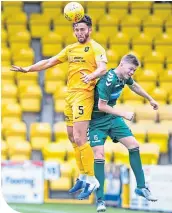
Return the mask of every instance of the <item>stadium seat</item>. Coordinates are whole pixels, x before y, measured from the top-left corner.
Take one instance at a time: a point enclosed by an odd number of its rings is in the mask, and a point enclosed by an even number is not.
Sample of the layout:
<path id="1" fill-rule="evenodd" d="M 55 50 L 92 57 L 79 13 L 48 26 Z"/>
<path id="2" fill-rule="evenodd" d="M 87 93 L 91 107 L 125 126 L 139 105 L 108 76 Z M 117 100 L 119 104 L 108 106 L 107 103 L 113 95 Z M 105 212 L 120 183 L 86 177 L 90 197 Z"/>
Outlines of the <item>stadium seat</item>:
<path id="1" fill-rule="evenodd" d="M 144 120 L 148 120 L 157 121 L 158 117 L 157 112 L 156 110 L 153 110 L 152 106 L 149 105 L 151 104 L 143 104 L 145 105 L 141 105 L 135 108 L 136 117 L 136 121 Z"/>
<path id="2" fill-rule="evenodd" d="M 126 25 L 122 25 L 121 28 L 122 33 L 127 34 L 130 38 L 134 39 L 135 37 L 141 33 L 140 30 L 140 26 L 128 25 L 124 26 Z"/>
<path id="3" fill-rule="evenodd" d="M 26 141 L 22 140 L 24 141 L 19 141 L 16 143 L 10 145 L 12 146 L 9 146 L 9 156 L 10 160 L 15 161 L 19 161 L 30 160 L 31 156 L 31 146 L 29 142 L 27 141 Z"/>
<path id="4" fill-rule="evenodd" d="M 1 69 L 1 79 L 2 81 L 5 80 L 9 82 L 8 84 L 13 84 L 14 86 L 14 82 L 16 73 L 15 72 L 11 72 L 10 69 L 12 67 L 6 66 L 2 66 Z M 3 82 L 1 82 L 2 84 L 3 86 Z"/>
<path id="5" fill-rule="evenodd" d="M 46 76 L 46 80 L 47 79 L 49 80 L 45 81 L 45 89 L 46 93 L 52 94 L 55 93 L 56 89 L 62 87 L 66 86 L 65 85 L 65 82 L 61 80 L 57 80 L 55 79 L 51 80 L 49 79 L 51 74 L 49 75 L 48 73 Z M 47 73 L 50 71 L 45 72 Z"/>
<path id="6" fill-rule="evenodd" d="M 162 17 L 157 16 L 153 14 L 154 15 L 149 15 L 146 20 L 145 19 L 143 23 L 144 27 L 157 27 L 155 26 L 159 27 L 162 27 L 163 23 L 164 20 L 160 18 Z"/>
<path id="7" fill-rule="evenodd" d="M 119 60 L 119 56 L 116 51 L 115 49 L 108 49 L 106 52 L 107 58 L 109 63 L 110 62 L 114 63 L 112 66 L 112 67 L 109 68 L 112 68 L 114 66 L 115 66 L 115 62 L 116 64 Z"/>
<path id="8" fill-rule="evenodd" d="M 46 144 L 48 144 L 51 140 L 51 128 L 49 123 L 32 123 L 30 127 L 30 139 L 32 147 L 32 149 L 37 150 L 42 150 Z"/>
<path id="9" fill-rule="evenodd" d="M 143 8 L 147 10 L 150 10 L 152 8 L 153 4 L 153 2 L 149 1 L 140 2 L 138 1 L 131 1 L 130 4 L 131 9 L 143 9 Z"/>
<path id="10" fill-rule="evenodd" d="M 132 15 L 129 14 L 127 15 L 122 19 L 120 23 L 122 26 L 123 27 L 128 26 L 132 26 L 139 27 L 141 24 L 142 18 L 141 20 L 140 16 L 136 16 L 132 14 Z"/>
<path id="11" fill-rule="evenodd" d="M 107 47 L 107 41 L 108 43 L 107 36 L 106 35 L 101 33 L 102 32 L 94 32 L 92 36 L 92 37 L 95 41 L 99 43 L 105 48 Z"/>
<path id="12" fill-rule="evenodd" d="M 49 32 L 48 35 L 43 36 L 41 40 L 42 46 L 42 52 L 43 56 L 48 57 L 54 56 L 58 54 L 62 49 L 62 36 L 54 32 Z"/>
<path id="13" fill-rule="evenodd" d="M 50 181 L 50 190 L 67 191 L 72 187 L 72 181 L 70 177 L 61 177 L 57 180 Z"/>
<path id="14" fill-rule="evenodd" d="M 118 8 L 114 6 L 115 7 L 109 7 L 109 14 L 115 17 L 116 17 L 117 21 L 118 19 L 118 24 L 119 22 L 120 21 L 126 16 L 128 12 L 128 8 L 127 7 L 123 8 Z"/>
<path id="15" fill-rule="evenodd" d="M 11 52 L 9 48 L 5 47 L 4 46 L 1 50 L 1 60 L 4 61 L 10 61 L 11 59 Z"/>
<path id="16" fill-rule="evenodd" d="M 40 38 L 48 34 L 50 30 L 50 19 L 44 14 L 32 13 L 34 14 L 31 14 L 29 23 L 30 27 L 31 35 L 33 38 Z"/>
<path id="17" fill-rule="evenodd" d="M 139 96 L 130 89 L 129 90 L 128 86 L 124 87 L 124 89 L 122 95 L 123 100 L 126 105 L 126 101 L 136 101 L 140 104 L 143 104 L 144 99 L 142 98 L 144 97 Z"/>
<path id="18" fill-rule="evenodd" d="M 142 163 L 144 165 L 154 165 L 158 164 L 159 157 L 160 151 L 159 146 L 157 144 L 151 143 L 153 144 L 141 144 L 140 147 L 140 151 Z"/>
<path id="19" fill-rule="evenodd" d="M 5 141 L 2 140 L 1 143 L 1 161 L 6 160 L 7 160 L 8 154 L 8 147 Z"/>
<path id="20" fill-rule="evenodd" d="M 118 20 L 113 15 L 107 14 L 105 15 L 104 15 L 98 23 L 99 28 L 99 32 L 104 34 L 104 36 L 105 34 L 107 38 L 112 34 L 116 34 L 117 32 L 117 28 Z"/>
<path id="21" fill-rule="evenodd" d="M 165 90 L 167 92 L 167 96 L 169 96 L 170 95 L 172 90 L 172 86 L 171 81 L 167 82 L 160 82 L 160 84 L 161 88 Z"/>
<path id="22" fill-rule="evenodd" d="M 172 105 L 160 105 L 158 110 L 159 120 L 161 122 L 164 120 L 171 121 L 172 123 Z"/>
<path id="23" fill-rule="evenodd" d="M 1 86 L 2 98 L 5 103 L 13 103 L 17 102 L 18 92 L 17 88 L 15 84 L 2 84 Z"/>
<path id="24" fill-rule="evenodd" d="M 3 102 L 2 102 L 3 104 L 1 109 L 2 111 L 2 118 L 7 117 L 12 117 L 16 118 L 14 117 L 21 119 L 21 116 L 22 114 L 20 105 L 17 103 L 11 103 L 13 104 L 7 103 L 7 104 Z"/>
<path id="25" fill-rule="evenodd" d="M 30 85 L 34 84 L 38 84 L 38 72 L 21 73 L 20 73 L 18 71 L 16 74 L 16 80 L 19 87 L 19 89 L 21 85 L 26 85 L 30 84 Z"/>
<path id="26" fill-rule="evenodd" d="M 156 85 L 155 82 L 148 82 L 144 81 L 142 82 L 143 81 L 137 83 L 145 90 L 145 91 L 149 93 L 151 91 L 154 89 L 155 89 Z"/>
<path id="27" fill-rule="evenodd" d="M 165 59 L 164 55 L 160 52 L 156 51 L 153 51 L 149 53 L 144 56 L 144 61 L 142 62 L 148 66 L 152 64 L 154 64 L 155 67 L 162 69 L 164 65 L 164 59 Z"/>
<path id="28" fill-rule="evenodd" d="M 160 3 L 162 4 L 154 4 L 153 7 L 153 14 L 156 16 L 161 18 L 162 20 L 166 20 L 170 17 L 171 13 L 171 4 L 169 3 L 164 3 L 166 4 Z"/>
<path id="29" fill-rule="evenodd" d="M 42 151 L 43 155 L 45 161 L 52 161 L 60 163 L 63 163 L 66 155 L 66 150 L 65 146 L 61 146 L 61 144 L 53 142 L 49 143 L 46 143 L 44 146 Z"/>
<path id="30" fill-rule="evenodd" d="M 111 62 L 111 61 L 107 63 L 107 70 L 111 69 L 112 68 L 116 68 L 118 65 L 118 61 L 115 61 Z M 109 57 L 111 57 L 110 55 Z"/>
<path id="31" fill-rule="evenodd" d="M 14 62 L 14 64 L 17 64 L 17 61 L 22 61 L 20 60 L 24 61 L 27 61 L 31 64 L 35 63 L 34 62 L 34 52 L 32 48 L 27 48 L 25 49 L 19 49 L 17 52 L 13 52 L 12 54 L 12 58 Z"/>
<path id="32" fill-rule="evenodd" d="M 146 128 L 145 128 L 141 125 L 135 124 L 131 124 L 133 125 L 130 125 L 131 130 L 134 136 L 138 142 L 142 144 L 145 143 L 146 139 Z"/>
<path id="33" fill-rule="evenodd" d="M 67 86 L 65 86 L 67 85 L 63 86 L 59 88 L 56 87 L 56 88 L 55 92 L 53 96 L 54 99 L 65 99 L 67 92 Z"/>
<path id="34" fill-rule="evenodd" d="M 63 99 L 55 99 L 54 101 L 55 105 L 54 108 L 56 113 L 63 113 L 64 111 L 65 104 L 65 100 Z"/>
<path id="35" fill-rule="evenodd" d="M 55 139 L 56 141 L 60 141 L 63 140 L 68 139 L 67 131 L 66 127 L 66 123 L 64 121 L 60 121 L 62 122 L 59 122 L 55 124 L 54 125 L 54 133 Z"/>
<path id="36" fill-rule="evenodd" d="M 105 11 L 106 12 L 104 7 L 98 7 L 94 8 L 88 7 L 87 10 L 87 14 L 89 14 L 89 15 L 92 19 L 93 25 L 97 23 L 97 21 L 99 21 L 102 17 L 103 16 L 105 15 Z"/>
<path id="37" fill-rule="evenodd" d="M 123 164 L 128 166 L 129 164 L 129 155 L 128 150 L 125 146 L 120 143 L 115 143 L 114 146 L 113 150 L 114 156 L 114 163 L 117 164 Z"/>
<path id="38" fill-rule="evenodd" d="M 168 147 L 169 133 L 168 129 L 166 129 L 161 123 L 159 124 L 155 124 L 154 127 L 147 130 L 148 139 L 148 143 L 156 143 L 160 148 L 160 152 L 163 153 L 167 153 L 168 151 Z"/>
<path id="39" fill-rule="evenodd" d="M 29 112 L 39 112 L 41 110 L 41 106 L 42 94 L 40 86 L 36 85 L 23 85 L 19 87 L 19 98 L 22 109 L 22 111 Z"/>
<path id="40" fill-rule="evenodd" d="M 114 144 L 110 138 L 108 138 L 105 143 L 104 147 L 105 157 L 105 161 L 106 163 L 110 163 L 112 160 L 113 154 Z"/>
<path id="41" fill-rule="evenodd" d="M 2 43 L 6 43 L 7 41 L 7 36 L 8 38 L 7 34 L 7 31 L 3 29 L 1 29 L 1 39 Z"/>
<path id="42" fill-rule="evenodd" d="M 166 104 L 167 100 L 167 93 L 168 95 L 167 91 L 160 87 L 156 87 L 155 89 L 150 92 L 150 95 L 160 104 Z"/>
<path id="43" fill-rule="evenodd" d="M 26 133 L 27 129 L 26 128 L 26 124 L 23 122 L 14 122 L 16 123 L 12 123 L 8 125 L 8 128 L 6 128 L 5 132 L 4 136 L 5 135 L 6 140 L 8 140 L 9 137 L 12 136 L 14 137 L 15 136 L 22 138 L 24 141 L 26 138 Z"/>
<path id="44" fill-rule="evenodd" d="M 150 14 L 150 10 L 148 9 L 146 9 L 141 7 L 139 8 L 131 8 L 131 15 L 135 16 L 139 16 L 141 20 L 145 20 Z M 144 1 L 143 3 L 145 3 Z"/>
<path id="45" fill-rule="evenodd" d="M 139 81 L 139 83 L 142 82 L 156 82 L 157 78 L 157 72 L 156 74 L 153 70 L 145 69 L 144 70 L 140 72 L 141 73 L 137 75 L 137 81 Z"/>
<path id="46" fill-rule="evenodd" d="M 12 13 L 12 15 L 8 15 L 6 18 L 6 22 L 7 26 L 10 25 L 25 25 L 26 27 L 27 21 L 27 17 L 26 13 L 22 12 L 18 12 L 17 15 L 14 13 L 16 11 L 11 11 Z"/>
<path id="47" fill-rule="evenodd" d="M 170 120 L 163 120 L 160 122 L 163 127 L 167 130 L 168 130 L 169 134 L 172 134 L 172 121 Z"/>

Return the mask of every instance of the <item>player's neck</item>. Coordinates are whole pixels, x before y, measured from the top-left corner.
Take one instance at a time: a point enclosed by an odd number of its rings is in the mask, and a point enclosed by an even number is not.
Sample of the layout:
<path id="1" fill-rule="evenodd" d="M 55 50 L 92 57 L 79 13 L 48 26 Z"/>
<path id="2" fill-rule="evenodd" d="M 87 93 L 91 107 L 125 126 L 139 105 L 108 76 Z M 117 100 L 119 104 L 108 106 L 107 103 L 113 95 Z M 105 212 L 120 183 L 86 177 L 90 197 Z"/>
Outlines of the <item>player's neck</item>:
<path id="1" fill-rule="evenodd" d="M 114 71 L 119 79 L 123 79 L 123 76 L 121 72 L 119 67 L 117 67 Z"/>

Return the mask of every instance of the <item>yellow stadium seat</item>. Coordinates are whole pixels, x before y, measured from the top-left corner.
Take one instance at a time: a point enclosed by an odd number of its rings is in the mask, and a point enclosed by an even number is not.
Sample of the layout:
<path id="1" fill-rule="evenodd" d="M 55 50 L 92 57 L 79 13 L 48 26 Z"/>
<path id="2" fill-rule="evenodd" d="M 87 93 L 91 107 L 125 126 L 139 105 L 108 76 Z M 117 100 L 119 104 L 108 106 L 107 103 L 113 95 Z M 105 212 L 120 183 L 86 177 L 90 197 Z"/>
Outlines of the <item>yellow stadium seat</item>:
<path id="1" fill-rule="evenodd" d="M 130 3 L 129 1 L 130 5 L 130 6 L 133 10 L 134 8 L 136 9 L 140 8 L 138 9 L 142 8 L 143 10 L 143 8 L 149 10 L 150 10 L 151 7 L 152 9 L 153 3 L 154 2 L 148 1 L 141 2 L 137 1 L 131 1 Z"/>
<path id="2" fill-rule="evenodd" d="M 44 147 L 42 151 L 43 152 L 43 156 L 45 161 L 52 161 L 62 163 L 64 162 L 64 159 L 66 155 L 66 150 L 65 146 L 61 146 L 61 144 L 53 142 L 51 143 L 47 143 Z"/>
<path id="3" fill-rule="evenodd" d="M 102 46 L 105 47 L 107 46 L 107 36 L 99 32 L 94 32 L 96 33 L 93 33 L 92 37 L 96 42 L 101 43 Z"/>
<path id="4" fill-rule="evenodd" d="M 133 15 L 128 14 L 128 15 L 124 17 L 125 18 L 121 20 L 121 23 L 122 27 L 125 26 L 140 26 L 141 25 L 141 21 L 142 21 L 140 17 L 141 16 L 135 16 L 132 14 Z"/>
<path id="5" fill-rule="evenodd" d="M 9 25 L 7 26 L 8 36 L 10 36 L 17 33 L 18 32 L 23 31 L 27 31 L 27 26 L 22 24 L 11 24 L 13 25 Z"/>
<path id="6" fill-rule="evenodd" d="M 6 160 L 7 160 L 8 155 L 7 151 L 8 153 L 8 147 L 5 141 L 1 140 L 1 161 Z"/>
<path id="7" fill-rule="evenodd" d="M 123 26 L 122 25 L 121 30 L 124 34 L 128 34 L 130 38 L 134 39 L 136 36 L 140 34 L 140 26 L 126 25 L 128 26 Z"/>
<path id="8" fill-rule="evenodd" d="M 168 133 L 171 134 L 172 134 L 172 121 L 170 120 L 163 120 L 159 123 L 170 132 Z"/>
<path id="9" fill-rule="evenodd" d="M 7 36 L 8 38 L 6 30 L 2 29 L 1 32 L 1 39 L 2 43 L 7 42 Z"/>
<path id="10" fill-rule="evenodd" d="M 168 145 L 169 133 L 168 129 L 166 129 L 163 125 L 162 127 L 161 123 L 159 124 L 155 124 L 154 127 L 147 130 L 148 140 L 149 143 L 155 143 L 160 146 L 160 152 L 163 153 L 167 153 L 168 151 Z"/>
<path id="11" fill-rule="evenodd" d="M 62 121 L 57 123 L 54 125 L 54 130 L 55 140 L 58 141 L 66 139 L 68 139 L 67 131 L 66 127 L 66 123 Z"/>
<path id="12" fill-rule="evenodd" d="M 168 95 L 170 95 L 172 90 L 172 85 L 170 81 L 168 82 L 160 82 L 160 84 L 161 88 L 165 90 L 166 91 Z"/>
<path id="13" fill-rule="evenodd" d="M 56 113 L 63 113 L 64 111 L 65 103 L 66 103 L 64 99 L 56 99 L 54 100 L 55 104 L 55 107 L 54 108 Z"/>
<path id="14" fill-rule="evenodd" d="M 21 49 L 25 47 L 29 47 L 30 45 L 31 37 L 29 32 L 27 31 L 21 31 L 17 32 L 13 34 L 10 36 L 9 37 L 10 46 L 13 50 L 13 51 L 15 50 L 16 52 L 17 47 Z"/>
<path id="15" fill-rule="evenodd" d="M 168 18 L 170 16 L 171 12 L 171 4 L 169 3 L 162 4 L 164 3 L 160 4 L 154 4 L 153 7 L 153 13 L 154 15 L 159 17 L 163 20 L 168 20 L 165 18 Z"/>
<path id="16" fill-rule="evenodd" d="M 51 140 L 51 128 L 49 123 L 32 123 L 30 129 L 30 139 L 32 147 L 32 149 L 36 150 L 40 150 L 44 148 L 44 146 L 50 142 Z"/>
<path id="17" fill-rule="evenodd" d="M 127 8 L 121 8 L 113 7 L 109 7 L 109 14 L 115 17 L 117 17 L 115 18 L 119 21 L 123 19 L 127 14 L 128 10 L 127 12 Z"/>
<path id="18" fill-rule="evenodd" d="M 114 144 L 110 138 L 108 138 L 105 143 L 104 148 L 105 159 L 106 163 L 110 163 L 112 160 L 113 154 Z"/>
<path id="19" fill-rule="evenodd" d="M 105 15 L 105 8 L 103 7 L 98 7 L 94 8 L 88 7 L 87 10 L 87 12 L 90 16 L 92 18 L 93 24 L 96 24 L 98 20 L 100 20 L 102 17 L 103 16 Z"/>
<path id="20" fill-rule="evenodd" d="M 32 37 L 36 38 L 40 38 L 48 34 L 50 30 L 50 20 L 46 15 L 42 14 L 34 13 L 36 14 L 32 13 L 34 14 L 31 14 L 30 19 L 30 29 Z"/>
<path id="21" fill-rule="evenodd" d="M 62 36 L 61 36 L 60 32 L 58 33 L 56 33 L 52 31 L 51 30 L 48 34 L 43 36 L 41 40 L 42 44 L 46 44 L 44 43 L 51 44 L 59 43 L 63 42 Z"/>
<path id="22" fill-rule="evenodd" d="M 63 87 L 65 84 L 65 82 L 61 80 L 57 80 L 53 79 L 55 80 L 47 80 L 45 83 L 45 89 L 46 93 L 50 93 L 51 94 L 55 93 L 56 89 L 56 88 Z M 48 71 L 47 72 L 48 74 Z"/>
<path id="23" fill-rule="evenodd" d="M 42 46 L 42 55 L 45 57 L 51 57 L 57 55 L 62 49 L 62 44 L 53 43 L 55 44 L 51 43 L 53 44 L 45 43 L 43 43 Z"/>
<path id="24" fill-rule="evenodd" d="M 17 24 L 24 25 L 26 26 L 27 22 L 27 15 L 23 12 L 17 14 L 17 15 L 13 12 L 12 11 L 13 15 L 7 16 L 6 21 L 7 26 L 10 25 L 14 25 L 12 24 L 19 25 Z"/>
<path id="25" fill-rule="evenodd" d="M 4 8 L 12 7 L 11 8 L 11 9 L 15 7 L 18 8 L 22 8 L 23 6 L 23 2 L 21 1 L 3 1 L 2 4 Z"/>
<path id="26" fill-rule="evenodd" d="M 103 8 L 107 6 L 108 2 L 104 1 L 100 2 L 101 1 L 97 2 L 99 1 L 87 1 L 86 0 L 85 5 L 84 4 L 84 2 L 82 2 L 82 6 L 87 6 L 85 7 L 94 8 Z"/>
<path id="27" fill-rule="evenodd" d="M 122 164 L 129 165 L 129 155 L 128 150 L 125 146 L 120 143 L 115 143 L 114 146 L 113 150 L 114 156 L 114 163 L 117 164 Z"/>
<path id="28" fill-rule="evenodd" d="M 55 33 L 59 33 L 60 31 L 60 35 L 65 39 L 69 38 L 68 37 L 68 35 L 71 35 L 72 37 L 73 33 L 73 29 L 71 25 L 67 24 L 68 23 L 62 24 L 60 22 L 60 25 L 57 21 L 57 23 L 55 23 L 54 27 L 54 31 Z"/>
<path id="29" fill-rule="evenodd" d="M 159 77 L 160 82 L 171 82 L 172 80 L 172 69 L 166 69 L 168 70 L 164 70 L 162 74 L 161 72 L 161 75 Z"/>
<path id="30" fill-rule="evenodd" d="M 144 63 L 147 64 L 155 64 L 156 66 L 158 65 L 162 69 L 164 62 L 165 57 L 164 56 L 161 52 L 155 51 L 153 51 L 149 53 L 144 56 Z"/>
<path id="31" fill-rule="evenodd" d="M 56 90 L 53 97 L 55 99 L 65 99 L 67 92 L 67 86 L 63 86 L 59 88 L 56 88 Z"/>
<path id="32" fill-rule="evenodd" d="M 141 7 L 139 8 L 132 8 L 131 11 L 131 15 L 136 16 L 138 16 L 142 19 L 140 20 L 144 20 L 150 15 L 150 11 L 151 10 L 147 9 Z"/>
<path id="33" fill-rule="evenodd" d="M 117 63 L 119 60 L 119 56 L 116 51 L 115 49 L 108 49 L 106 52 L 107 57 L 108 61 L 108 62 L 112 62 Z"/>
<path id="34" fill-rule="evenodd" d="M 171 46 L 172 43 L 168 45 L 156 45 L 156 51 L 158 51 L 162 53 L 165 57 L 166 58 L 171 54 L 172 50 L 172 44 Z"/>
<path id="35" fill-rule="evenodd" d="M 158 164 L 159 154 L 160 154 L 159 151 L 159 146 L 157 144 L 151 143 L 153 144 L 144 144 L 140 145 L 140 151 L 142 163 L 144 165 L 154 165 Z"/>
<path id="36" fill-rule="evenodd" d="M 18 7 L 9 6 L 11 7 L 4 7 L 3 13 L 5 20 L 8 18 L 14 17 L 17 13 L 19 15 L 22 14 L 23 16 L 24 13 L 21 8 L 21 7 L 16 6 Z"/>
<path id="37" fill-rule="evenodd" d="M 12 67 L 8 66 L 2 66 L 1 69 L 1 74 L 2 80 L 9 80 L 10 82 L 10 79 L 12 83 L 14 83 L 14 79 L 16 74 L 15 73 L 15 72 L 10 71 L 10 68 Z"/>
<path id="38" fill-rule="evenodd" d="M 28 82 L 26 81 L 31 82 L 33 83 L 34 81 L 36 85 L 37 82 L 38 84 L 38 72 L 33 72 L 25 73 L 21 73 L 17 72 L 16 75 L 16 79 L 18 84 L 21 82 L 19 81 L 23 81 Z"/>
<path id="39" fill-rule="evenodd" d="M 77 39 L 74 33 L 75 32 L 73 32 L 70 37 L 65 38 L 65 46 L 72 44 L 77 42 Z"/>
<path id="40" fill-rule="evenodd" d="M 5 135 L 4 133 L 6 139 L 8 140 L 8 137 L 12 136 L 16 136 L 21 137 L 24 141 L 26 138 L 26 133 L 27 129 L 26 128 L 26 124 L 23 122 L 14 122 L 16 123 L 12 123 L 8 125 L 8 128 L 6 128 L 5 133 Z"/>
<path id="41" fill-rule="evenodd" d="M 11 53 L 9 48 L 3 47 L 1 50 L 1 60 L 4 61 L 10 61 L 11 59 Z"/>
<path id="42" fill-rule="evenodd" d="M 146 139 L 146 130 L 142 125 L 132 124 L 130 127 L 133 134 L 137 141 L 142 144 L 145 143 Z"/>
<path id="43" fill-rule="evenodd" d="M 24 141 L 24 140 L 22 141 L 18 141 L 18 142 L 13 144 L 12 146 L 12 143 L 10 147 L 9 145 L 9 154 L 10 160 L 17 161 L 30 160 L 31 154 L 31 147 L 29 142 L 28 141 Z"/>
<path id="44" fill-rule="evenodd" d="M 161 17 L 155 15 L 152 15 L 148 16 L 146 20 L 145 19 L 143 23 L 145 27 L 148 26 L 154 27 L 157 26 L 162 27 L 163 23 L 163 19 L 161 19 Z"/>
<path id="45" fill-rule="evenodd" d="M 64 2 L 56 1 L 51 2 L 53 1 L 47 2 L 49 1 L 44 1 L 40 3 L 42 4 L 41 5 L 42 9 L 48 8 L 52 8 L 56 7 L 54 8 L 62 7 L 63 3 Z"/>
<path id="46" fill-rule="evenodd" d="M 110 39 L 110 43 L 113 44 L 128 44 L 130 40 L 130 37 L 128 35 L 121 32 L 116 33 L 118 34 L 112 35 L 111 34 L 112 37 Z"/>
<path id="47" fill-rule="evenodd" d="M 22 60 L 23 61 L 28 61 L 32 63 L 34 62 L 34 52 L 32 48 L 29 48 L 25 49 L 21 49 L 17 52 L 14 53 L 14 51 L 12 57 L 14 61 L 14 62 Z"/>
<path id="48" fill-rule="evenodd" d="M 151 91 L 154 89 L 155 89 L 156 85 L 155 82 L 151 82 L 141 81 L 143 82 L 138 82 L 138 83 L 145 91 L 149 93 Z"/>
<path id="49" fill-rule="evenodd" d="M 61 177 L 57 180 L 50 181 L 50 189 L 53 190 L 59 190 L 68 191 L 72 186 L 72 182 L 70 177 Z"/>
<path id="50" fill-rule="evenodd" d="M 160 104 L 166 104 L 167 100 L 167 91 L 160 87 L 156 87 L 153 91 L 150 92 L 150 95 Z"/>
<path id="51" fill-rule="evenodd" d="M 41 108 L 42 93 L 40 88 L 41 87 L 35 84 L 36 85 L 24 85 L 19 88 L 19 97 L 21 106 L 23 111 L 28 112 L 39 112 Z"/>
<path id="52" fill-rule="evenodd" d="M 116 68 L 118 64 L 118 61 L 113 61 L 115 62 L 109 61 L 111 62 L 108 62 L 106 66 L 107 66 L 107 70 L 111 69 L 112 68 Z"/>
<path id="53" fill-rule="evenodd" d="M 158 115 L 157 116 L 157 111 L 155 110 L 153 110 L 152 106 L 149 105 L 151 104 L 143 104 L 145 105 L 141 105 L 135 108 L 136 115 L 136 119 L 137 121 L 144 120 L 148 120 L 157 121 Z"/>
<path id="54" fill-rule="evenodd" d="M 3 104 L 2 106 L 2 110 L 1 108 L 2 112 L 2 118 L 6 117 L 10 117 L 17 118 L 21 119 L 21 116 L 22 114 L 20 105 L 17 103 L 13 103 L 11 104 Z"/>
<path id="55" fill-rule="evenodd" d="M 156 73 L 152 70 L 146 69 L 145 68 L 142 72 L 137 75 L 137 81 L 142 82 L 142 81 L 149 82 L 156 82 L 157 78 L 157 73 Z"/>
<path id="56" fill-rule="evenodd" d="M 43 14 L 47 16 L 46 17 L 50 19 L 51 20 L 52 20 L 57 17 L 57 14 L 61 15 L 60 14 L 62 9 L 59 7 L 43 7 L 42 10 Z"/>
<path id="57" fill-rule="evenodd" d="M 99 29 L 100 33 L 104 33 L 107 37 L 108 36 L 111 34 L 115 34 L 117 33 L 117 29 L 116 25 L 118 24 L 118 21 L 113 15 L 107 14 L 103 16 L 99 22 Z"/>
<path id="58" fill-rule="evenodd" d="M 17 88 L 15 84 L 2 84 L 1 87 L 2 97 L 5 101 L 6 98 L 6 102 L 12 103 L 13 102 L 15 103 L 17 100 L 18 92 Z"/>
<path id="59" fill-rule="evenodd" d="M 126 86 L 123 91 L 122 96 L 124 103 L 126 103 L 126 101 L 136 101 L 141 104 L 142 104 L 144 100 L 143 97 L 140 96 L 135 93 L 130 89 L 128 88 L 130 87 Z"/>
<path id="60" fill-rule="evenodd" d="M 158 110 L 159 120 L 161 122 L 164 120 L 168 120 L 172 122 L 172 105 L 160 105 Z"/>

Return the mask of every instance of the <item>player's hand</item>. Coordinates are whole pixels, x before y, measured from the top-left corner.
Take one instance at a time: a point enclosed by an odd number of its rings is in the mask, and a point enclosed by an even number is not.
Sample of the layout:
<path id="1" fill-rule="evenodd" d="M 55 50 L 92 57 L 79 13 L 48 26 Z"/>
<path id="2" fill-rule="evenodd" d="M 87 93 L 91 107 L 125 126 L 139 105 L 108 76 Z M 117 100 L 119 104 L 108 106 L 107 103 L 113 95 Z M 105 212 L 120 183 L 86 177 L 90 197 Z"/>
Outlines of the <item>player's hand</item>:
<path id="1" fill-rule="evenodd" d="M 83 82 L 87 84 L 92 80 L 94 79 L 94 76 L 92 74 L 88 74 L 88 75 L 85 73 L 81 71 L 79 72 L 83 75 L 82 76 L 81 78 Z"/>
<path id="2" fill-rule="evenodd" d="M 12 68 L 9 70 L 14 71 L 26 73 L 29 71 L 30 67 L 23 67 L 23 68 L 19 66 L 12 65 Z"/>
<path id="3" fill-rule="evenodd" d="M 132 121 L 134 117 L 135 113 L 133 112 L 125 112 L 124 116 L 123 117 L 127 120 Z"/>
<path id="4" fill-rule="evenodd" d="M 157 110 L 159 107 L 158 103 L 153 99 L 152 99 L 149 101 L 151 106 L 152 106 L 154 110 Z"/>

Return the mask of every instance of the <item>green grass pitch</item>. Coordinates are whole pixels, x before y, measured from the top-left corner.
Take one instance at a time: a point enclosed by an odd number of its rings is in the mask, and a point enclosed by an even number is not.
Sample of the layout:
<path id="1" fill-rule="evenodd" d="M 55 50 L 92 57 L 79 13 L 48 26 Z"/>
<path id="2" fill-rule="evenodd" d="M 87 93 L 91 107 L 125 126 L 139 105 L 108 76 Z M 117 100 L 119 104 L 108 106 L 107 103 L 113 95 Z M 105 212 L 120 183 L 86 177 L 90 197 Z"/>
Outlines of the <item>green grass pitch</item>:
<path id="1" fill-rule="evenodd" d="M 96 206 L 94 205 L 86 205 L 68 204 L 43 204 L 39 205 L 29 204 L 9 204 L 13 209 L 19 212 L 24 213 L 96 213 Z M 138 211 L 123 209 L 108 207 L 106 213 L 146 213 L 143 211 Z M 149 213 L 156 213 L 154 212 L 150 212 L 149 210 Z"/>

